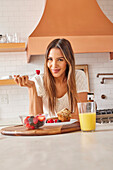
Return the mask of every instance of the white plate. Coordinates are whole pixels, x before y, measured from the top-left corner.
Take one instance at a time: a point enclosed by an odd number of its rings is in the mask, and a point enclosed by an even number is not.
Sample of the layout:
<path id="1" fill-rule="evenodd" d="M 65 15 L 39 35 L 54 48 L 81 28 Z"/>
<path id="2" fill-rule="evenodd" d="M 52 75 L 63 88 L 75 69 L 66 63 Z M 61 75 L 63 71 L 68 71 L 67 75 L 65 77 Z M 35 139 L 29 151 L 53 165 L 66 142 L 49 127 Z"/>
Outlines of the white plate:
<path id="1" fill-rule="evenodd" d="M 64 125 L 65 125 L 74 123 L 79 120 L 76 119 L 70 119 L 70 121 L 69 122 L 65 122 L 53 123 L 45 123 L 44 126 L 51 126 Z"/>

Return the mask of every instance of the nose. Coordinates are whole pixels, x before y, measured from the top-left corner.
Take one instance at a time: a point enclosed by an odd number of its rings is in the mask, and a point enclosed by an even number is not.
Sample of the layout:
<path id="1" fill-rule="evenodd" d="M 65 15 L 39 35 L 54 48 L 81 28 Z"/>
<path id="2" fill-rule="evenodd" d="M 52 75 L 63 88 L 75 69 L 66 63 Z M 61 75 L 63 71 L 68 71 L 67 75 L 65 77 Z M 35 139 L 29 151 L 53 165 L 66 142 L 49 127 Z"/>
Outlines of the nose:
<path id="1" fill-rule="evenodd" d="M 57 64 L 57 61 L 55 60 L 53 60 L 52 65 L 53 68 L 56 68 Z"/>

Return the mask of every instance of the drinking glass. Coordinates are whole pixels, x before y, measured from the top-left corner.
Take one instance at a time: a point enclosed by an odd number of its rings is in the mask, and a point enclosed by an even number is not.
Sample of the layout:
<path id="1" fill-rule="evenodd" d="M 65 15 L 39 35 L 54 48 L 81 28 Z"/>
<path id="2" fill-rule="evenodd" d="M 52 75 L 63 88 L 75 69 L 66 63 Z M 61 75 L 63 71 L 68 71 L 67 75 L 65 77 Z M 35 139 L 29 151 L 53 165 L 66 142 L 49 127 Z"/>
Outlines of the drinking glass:
<path id="1" fill-rule="evenodd" d="M 95 102 L 81 102 L 83 103 L 78 103 L 78 110 L 79 114 L 80 126 L 82 131 L 94 131 L 96 127 L 96 106 Z"/>
<path id="2" fill-rule="evenodd" d="M 18 43 L 19 42 L 17 33 L 13 33 L 15 34 L 6 34 L 7 36 L 7 43 Z"/>

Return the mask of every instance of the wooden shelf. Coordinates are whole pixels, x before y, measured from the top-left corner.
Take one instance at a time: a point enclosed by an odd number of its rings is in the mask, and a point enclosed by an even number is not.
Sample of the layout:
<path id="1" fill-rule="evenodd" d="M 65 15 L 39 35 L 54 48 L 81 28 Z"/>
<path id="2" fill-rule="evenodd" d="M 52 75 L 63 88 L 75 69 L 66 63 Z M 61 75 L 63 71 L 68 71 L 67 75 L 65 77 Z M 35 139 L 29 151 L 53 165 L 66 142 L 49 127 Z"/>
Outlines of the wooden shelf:
<path id="1" fill-rule="evenodd" d="M 0 43 L 0 52 L 20 52 L 25 51 L 25 43 Z"/>
<path id="2" fill-rule="evenodd" d="M 16 82 L 12 79 L 6 79 L 4 80 L 0 80 L 0 86 L 7 85 L 16 85 Z"/>

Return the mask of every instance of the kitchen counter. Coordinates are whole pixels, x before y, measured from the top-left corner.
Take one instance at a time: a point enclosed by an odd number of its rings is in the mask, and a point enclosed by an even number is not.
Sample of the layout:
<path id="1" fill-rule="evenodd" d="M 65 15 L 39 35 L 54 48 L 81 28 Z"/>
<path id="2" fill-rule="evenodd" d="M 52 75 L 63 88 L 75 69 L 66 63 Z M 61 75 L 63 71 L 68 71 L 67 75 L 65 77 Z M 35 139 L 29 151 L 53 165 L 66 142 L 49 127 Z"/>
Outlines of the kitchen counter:
<path id="1" fill-rule="evenodd" d="M 63 134 L 58 135 L 42 136 L 26 136 L 28 137 L 22 136 L 12 136 L 0 135 L 0 170 L 11 170 L 13 169 L 18 170 L 29 170 L 34 169 L 45 170 L 55 170 L 59 169 L 64 170 L 77 170 L 81 169 L 86 170 L 108 170 L 106 169 L 113 170 L 113 123 L 110 124 L 97 124 L 96 131 L 94 132 L 81 132 L 81 131 Z M 7 124 L 3 125 L 3 121 L 0 128 L 1 128 Z M 7 125 L 11 125 L 12 122 Z"/>

